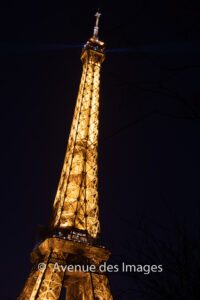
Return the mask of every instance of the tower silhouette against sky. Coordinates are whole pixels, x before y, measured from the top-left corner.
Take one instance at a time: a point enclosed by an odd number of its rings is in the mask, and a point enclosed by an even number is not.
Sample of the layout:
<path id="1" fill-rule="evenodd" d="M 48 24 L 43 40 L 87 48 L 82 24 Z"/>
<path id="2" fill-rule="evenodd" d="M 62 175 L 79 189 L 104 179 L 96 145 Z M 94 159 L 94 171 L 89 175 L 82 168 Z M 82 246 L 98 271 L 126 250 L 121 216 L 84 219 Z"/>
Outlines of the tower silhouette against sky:
<path id="1" fill-rule="evenodd" d="M 101 65 L 105 58 L 105 47 L 104 42 L 98 40 L 99 20 L 101 14 L 97 11 L 93 37 L 84 45 L 81 57 L 83 68 L 80 85 L 75 108 L 66 154 L 60 180 L 53 207 L 53 211 L 50 223 L 48 227 L 41 232 L 41 241 L 36 246 L 30 255 L 33 266 L 24 288 L 17 300 L 53 300 L 60 299 L 62 287 L 66 292 L 65 300 L 112 300 L 108 279 L 105 272 L 98 267 L 108 260 L 110 252 L 102 246 L 99 237 L 100 231 L 98 197 L 98 173 L 97 158 L 99 111 L 99 97 L 100 73 Z M 71 269 L 64 267 L 70 265 L 74 267 Z M 76 266 L 82 266 L 81 270 Z M 88 268 L 94 266 L 93 270 Z"/>

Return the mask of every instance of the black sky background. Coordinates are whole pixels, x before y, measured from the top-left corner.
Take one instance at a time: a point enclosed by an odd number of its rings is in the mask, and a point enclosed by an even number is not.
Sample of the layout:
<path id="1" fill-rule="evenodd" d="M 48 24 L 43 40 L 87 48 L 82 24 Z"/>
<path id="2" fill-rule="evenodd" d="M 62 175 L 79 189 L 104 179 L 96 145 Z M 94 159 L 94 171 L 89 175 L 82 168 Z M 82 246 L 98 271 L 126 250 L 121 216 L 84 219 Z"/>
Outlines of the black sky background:
<path id="1" fill-rule="evenodd" d="M 94 14 L 99 6 L 102 13 L 100 24 L 100 38 L 107 43 L 107 60 L 103 63 L 101 77 L 100 108 L 99 178 L 101 228 L 104 242 L 114 255 L 118 253 L 125 255 L 124 246 L 126 239 L 134 240 L 135 229 L 141 220 L 151 227 L 154 222 L 173 228 L 173 217 L 185 223 L 193 236 L 199 225 L 199 197 L 200 143 L 199 139 L 200 121 L 200 88 L 199 84 L 200 66 L 199 24 L 200 8 L 198 1 L 135 1 L 129 2 L 78 2 L 56 1 L 40 3 L 36 1 L 2 3 L 0 15 L 1 35 L 0 59 L 1 63 L 1 88 L 0 92 L 1 108 L 1 256 L 1 275 L 4 283 L 1 292 L 0 299 L 16 299 L 22 289 L 30 270 L 29 254 L 34 246 L 37 226 L 48 222 L 62 167 L 81 74 L 80 47 L 66 48 L 62 45 L 82 45 L 91 37 L 94 23 Z M 132 282 L 127 281 L 126 276 L 111 274 L 110 278 L 112 289 L 115 296 L 121 287 L 131 286 Z"/>

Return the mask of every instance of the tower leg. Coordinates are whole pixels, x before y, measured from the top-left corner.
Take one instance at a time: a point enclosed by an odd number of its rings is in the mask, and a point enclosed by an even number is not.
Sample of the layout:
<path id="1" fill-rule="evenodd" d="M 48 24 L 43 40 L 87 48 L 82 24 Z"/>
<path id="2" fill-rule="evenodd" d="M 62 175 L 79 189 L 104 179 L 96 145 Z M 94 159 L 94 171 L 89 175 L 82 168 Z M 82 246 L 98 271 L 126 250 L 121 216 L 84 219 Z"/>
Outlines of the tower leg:
<path id="1" fill-rule="evenodd" d="M 102 300 L 113 300 L 113 298 L 111 292 L 108 278 L 105 274 L 101 274 L 91 273 L 91 277 L 93 284 L 95 299 Z"/>
<path id="2" fill-rule="evenodd" d="M 94 300 L 92 287 L 90 279 L 89 273 L 83 273 L 81 272 L 78 277 L 74 276 L 68 277 L 65 282 L 66 284 L 66 291 L 67 289 L 66 296 L 66 300 Z"/>
<path id="3" fill-rule="evenodd" d="M 89 273 L 80 273 L 79 277 L 73 276 L 69 276 L 71 277 L 66 278 L 65 283 L 64 283 L 67 290 L 66 295 L 66 300 L 113 300 L 112 294 L 111 293 L 108 279 L 106 275 L 105 274 Z"/>
<path id="4" fill-rule="evenodd" d="M 60 271 L 56 269 L 57 270 L 54 269 L 55 265 L 54 260 L 54 253 L 50 253 L 49 256 L 44 259 L 42 263 L 45 264 L 40 269 L 37 267 L 41 265 L 38 263 L 34 265 L 27 280 L 24 288 L 22 292 L 18 298 L 18 300 L 55 300 L 59 299 L 61 291 L 64 272 L 60 272 Z"/>

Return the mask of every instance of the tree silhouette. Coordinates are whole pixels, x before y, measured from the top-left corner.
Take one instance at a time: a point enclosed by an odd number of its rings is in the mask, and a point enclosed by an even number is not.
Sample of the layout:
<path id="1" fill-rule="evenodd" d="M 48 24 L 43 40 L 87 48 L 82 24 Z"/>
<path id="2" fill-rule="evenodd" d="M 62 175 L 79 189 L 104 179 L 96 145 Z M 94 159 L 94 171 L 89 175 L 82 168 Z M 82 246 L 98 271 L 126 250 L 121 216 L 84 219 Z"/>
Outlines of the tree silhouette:
<path id="1" fill-rule="evenodd" d="M 143 265 L 163 265 L 163 272 L 150 272 L 147 276 L 143 273 L 129 272 L 123 274 L 133 280 L 133 287 L 128 290 L 120 290 L 116 299 L 138 299 L 136 295 L 142 300 L 156 300 L 154 299 L 163 300 L 180 300 L 196 300 L 200 299 L 200 256 L 199 258 L 200 248 L 199 233 L 192 232 L 188 229 L 187 225 L 176 221 L 172 229 L 156 224 L 151 230 L 146 223 L 141 224 L 138 230 L 138 237 L 131 236 L 128 240 L 124 241 L 124 252 L 122 256 L 116 255 L 113 253 L 115 263 L 121 264 L 123 261 L 127 264 L 133 265 L 135 263 Z"/>

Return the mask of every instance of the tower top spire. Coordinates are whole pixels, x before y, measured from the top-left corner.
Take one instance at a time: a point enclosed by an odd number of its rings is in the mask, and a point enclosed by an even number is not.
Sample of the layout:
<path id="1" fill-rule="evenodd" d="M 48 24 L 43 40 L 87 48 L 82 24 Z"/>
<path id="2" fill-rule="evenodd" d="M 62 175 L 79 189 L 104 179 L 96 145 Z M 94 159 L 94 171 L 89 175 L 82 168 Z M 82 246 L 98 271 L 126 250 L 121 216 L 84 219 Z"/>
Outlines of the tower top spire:
<path id="1" fill-rule="evenodd" d="M 99 11 L 100 10 L 98 10 L 95 15 L 96 19 L 96 22 L 93 33 L 93 38 L 98 41 L 98 35 L 99 28 L 98 24 L 99 26 L 99 21 L 101 14 Z"/>
<path id="2" fill-rule="evenodd" d="M 99 30 L 99 21 L 101 14 L 98 9 L 95 15 L 96 19 L 96 22 L 94 27 L 93 36 L 89 39 L 85 45 L 84 45 L 82 54 L 83 54 L 85 50 L 90 49 L 104 54 L 105 50 L 105 43 L 102 41 L 100 41 L 98 36 Z"/>

